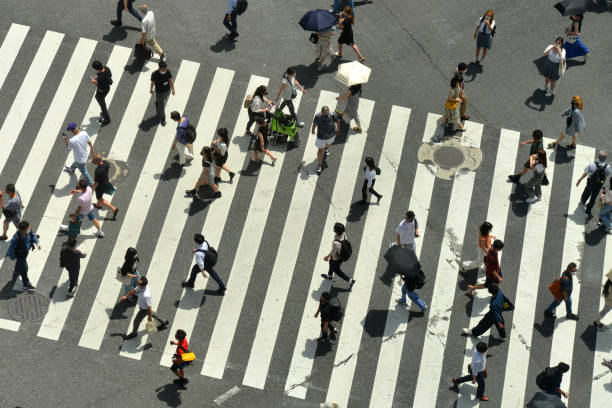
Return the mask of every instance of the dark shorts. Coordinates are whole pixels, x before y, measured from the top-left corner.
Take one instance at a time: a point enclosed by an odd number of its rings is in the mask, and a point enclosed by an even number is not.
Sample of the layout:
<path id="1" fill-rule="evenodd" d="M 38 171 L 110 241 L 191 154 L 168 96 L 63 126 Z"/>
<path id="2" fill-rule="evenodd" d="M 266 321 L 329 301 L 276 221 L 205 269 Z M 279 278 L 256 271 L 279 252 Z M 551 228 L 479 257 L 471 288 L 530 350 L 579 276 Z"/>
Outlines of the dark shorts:
<path id="1" fill-rule="evenodd" d="M 103 188 L 99 187 L 98 186 L 95 190 L 95 195 L 98 200 L 100 200 L 102 199 L 104 194 L 105 194 L 105 190 Z"/>
<path id="2" fill-rule="evenodd" d="M 227 153 L 223 156 L 215 156 L 214 162 L 217 167 L 222 167 L 226 162 L 228 158 L 228 153 L 226 152 Z"/>
<path id="3" fill-rule="evenodd" d="M 187 363 L 185 362 L 183 362 L 179 364 L 172 364 L 171 368 L 170 366 L 171 371 L 175 371 L 179 369 L 182 369 L 187 366 Z"/>
<path id="4" fill-rule="evenodd" d="M 77 214 L 77 221 L 78 221 L 82 220 L 85 216 L 89 219 L 87 220 L 93 221 L 95 217 L 94 212 L 92 211 L 85 215 L 83 214 Z"/>
<path id="5" fill-rule="evenodd" d="M 484 286 L 485 288 L 489 288 L 492 283 L 499 284 L 499 282 L 497 278 L 491 277 L 492 278 L 487 277 L 485 281 Z"/>

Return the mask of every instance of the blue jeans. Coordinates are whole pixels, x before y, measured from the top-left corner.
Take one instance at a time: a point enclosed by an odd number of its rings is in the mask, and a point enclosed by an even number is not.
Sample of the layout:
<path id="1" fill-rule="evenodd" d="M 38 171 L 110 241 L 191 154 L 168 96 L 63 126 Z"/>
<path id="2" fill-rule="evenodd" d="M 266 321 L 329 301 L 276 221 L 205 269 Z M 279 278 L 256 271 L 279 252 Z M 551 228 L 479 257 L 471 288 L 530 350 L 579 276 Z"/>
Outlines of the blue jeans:
<path id="1" fill-rule="evenodd" d="M 229 30 L 231 35 L 233 36 L 237 36 L 238 35 L 237 28 L 237 14 L 234 10 L 231 14 L 230 21 L 227 20 L 227 14 L 224 15 L 223 22 L 224 26 Z"/>
<path id="2" fill-rule="evenodd" d="M 344 5 L 349 5 L 354 12 L 354 4 L 353 0 L 334 0 L 333 12 L 334 14 L 338 12 L 343 10 Z"/>
<path id="3" fill-rule="evenodd" d="M 70 167 L 72 169 L 76 169 L 78 168 L 79 170 L 85 178 L 90 186 L 93 185 L 93 181 L 87 169 L 86 163 L 79 163 L 75 161 L 74 161 Z"/>
<path id="4" fill-rule="evenodd" d="M 606 229 L 612 227 L 611 217 L 612 205 L 606 204 L 604 208 L 600 210 L 599 215 L 599 217 Z"/>
<path id="5" fill-rule="evenodd" d="M 209 273 L 209 274 L 216 282 L 219 286 L 219 289 L 225 289 L 225 285 L 221 279 L 213 268 L 208 266 L 205 266 L 204 270 Z M 201 271 L 197 264 L 192 268 L 190 277 L 188 281 L 189 286 L 195 283 L 196 278 Z"/>
<path id="6" fill-rule="evenodd" d="M 29 279 L 27 275 L 28 269 L 27 258 L 23 257 L 25 258 L 16 258 L 15 266 L 14 268 L 13 277 L 16 278 L 16 275 L 20 275 L 22 280 L 23 285 L 24 287 L 29 285 L 30 283 Z"/>
<path id="7" fill-rule="evenodd" d="M 409 291 L 406 286 L 406 284 L 405 283 L 402 287 L 402 296 L 400 300 L 401 304 L 406 302 L 406 296 L 414 303 L 415 303 L 420 307 L 422 311 L 425 311 L 427 307 L 425 302 L 419 297 L 417 293 L 413 291 Z"/>
<path id="8" fill-rule="evenodd" d="M 129 12 L 141 22 L 143 18 L 132 6 L 133 0 L 127 0 L 128 10 Z M 121 24 L 122 20 L 122 12 L 124 9 L 124 4 L 123 0 L 118 0 L 117 7 L 117 19 Z"/>
<path id="9" fill-rule="evenodd" d="M 484 370 L 476 375 L 476 381 L 478 385 L 477 388 L 476 397 L 482 397 L 484 394 L 485 387 L 485 383 Z M 456 379 L 456 382 L 459 384 L 465 382 L 471 381 L 473 377 L 471 373 L 467 375 Z"/>
<path id="10" fill-rule="evenodd" d="M 555 299 L 546 310 L 546 312 L 551 313 L 562 303 L 560 302 Z M 567 302 L 566 300 L 565 302 L 566 310 L 566 314 L 572 314 L 572 305 L 571 296 L 568 296 Z"/>

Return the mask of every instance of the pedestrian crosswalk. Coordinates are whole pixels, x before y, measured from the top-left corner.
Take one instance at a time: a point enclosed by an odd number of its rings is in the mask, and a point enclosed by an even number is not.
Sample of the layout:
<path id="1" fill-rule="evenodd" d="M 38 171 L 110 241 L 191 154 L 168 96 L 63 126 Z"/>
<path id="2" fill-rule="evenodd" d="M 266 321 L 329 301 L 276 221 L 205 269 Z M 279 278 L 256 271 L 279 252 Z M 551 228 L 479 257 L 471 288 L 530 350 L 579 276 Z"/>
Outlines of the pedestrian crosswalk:
<path id="1" fill-rule="evenodd" d="M 66 45 L 65 35 L 50 31 L 40 35 L 33 60 L 23 74 L 14 66 L 32 29 L 15 23 L 0 33 L 0 96 L 10 85 L 15 92 L 0 127 L 0 175 L 4 184 L 14 182 L 25 203 L 24 217 L 41 237 L 42 249 L 28 256 L 30 280 L 42 292 L 54 287 L 46 315 L 36 328 L 38 337 L 58 342 L 77 306 L 86 310 L 71 328 L 78 327 L 78 346 L 105 354 L 104 344 L 118 344 L 119 356 L 141 361 L 144 353 L 158 353 L 160 366 L 170 367 L 175 347 L 169 344 L 178 328 L 192 335 L 190 346 L 198 358 L 190 370 L 215 379 L 231 379 L 257 390 L 281 390 L 290 399 L 337 403 L 341 407 L 439 407 L 456 400 L 457 407 L 476 406 L 474 387 L 464 384 L 457 395 L 445 389 L 455 373 L 448 373 L 448 367 L 465 369 L 476 343 L 454 332 L 458 324 L 472 328 L 488 309 L 487 291 L 479 291 L 466 313 L 458 279 L 459 261 L 473 255 L 479 224 L 488 219 L 498 240 L 519 233 L 519 245 L 503 249 L 504 292 L 517 306 L 508 318 L 506 345 L 489 349 L 500 369 L 488 379 L 489 397 L 503 407 L 523 406 L 535 391 L 535 369 L 565 361 L 573 367 L 564 377 L 563 390 L 576 389 L 589 403 L 570 397 L 569 406 L 607 407 L 612 401 L 609 385 L 612 375 L 598 363 L 612 351 L 611 318 L 606 317 L 607 330 L 591 333 L 587 326 L 599 307 L 600 282 L 612 265 L 612 239 L 605 239 L 605 259 L 583 271 L 574 284 L 574 314 L 580 305 L 585 321 L 556 319 L 552 338 L 534 342 L 544 305 L 551 301 L 547 285 L 572 260 L 578 264 L 598 246 L 585 246 L 585 233 L 598 234 L 586 220 L 575 183 L 597 152 L 593 147 L 580 146 L 572 153 L 549 152 L 546 173 L 551 185 L 543 187 L 543 200 L 530 206 L 520 203 L 506 177 L 521 168 L 527 153 L 519 148 L 520 132 L 507 129 L 494 130 L 469 120 L 460 136 L 461 145 L 483 151 L 483 170 L 458 172 L 450 182 L 436 178 L 436 163 L 418 163 L 416 152 L 421 144 L 435 143 L 444 136 L 440 115 L 362 98 L 358 110 L 364 133 L 349 132 L 330 148 L 329 167 L 317 176 L 317 154 L 308 119 L 300 134 L 303 143 L 291 150 L 280 144 L 270 149 L 277 161 L 250 162 L 250 137 L 243 134 L 249 117 L 241 102 L 261 84 L 275 90 L 280 79 L 216 68 L 212 74 L 197 61 L 170 62 L 177 92 L 169 98 L 166 110 L 198 112 L 190 117 L 197 131 L 196 150 L 211 143 L 219 126 L 230 130 L 227 166 L 237 173 L 232 182 L 221 182 L 222 197 L 206 204 L 202 216 L 192 217 L 194 202 L 184 196 L 202 173 L 198 158 L 180 169 L 176 180 L 159 176 L 174 164 L 173 125 L 142 131 L 141 123 L 153 109 L 148 86 L 157 62 L 148 60 L 131 78 L 125 69 L 131 58 L 131 49 L 82 38 L 70 45 L 70 58 L 58 65 L 57 52 Z M 67 298 L 67 273 L 56 266 L 61 237 L 56 234 L 75 202 L 69 192 L 76 181 L 50 153 L 64 142 L 57 136 L 73 118 L 68 116 L 78 95 L 87 95 L 81 127 L 91 135 L 97 153 L 102 136 L 113 143 L 105 156 L 123 164 L 144 159 L 112 198 L 124 202 L 116 222 L 118 228 L 101 240 L 93 238 L 94 227 L 84 223 L 78 249 L 89 254 L 81 263 L 80 281 L 95 286 L 92 293 L 77 291 L 75 298 Z M 115 274 L 128 247 L 151 243 L 150 256 L 142 268 L 150 283 L 154 308 L 171 322 L 168 329 L 149 337 L 143 329 L 135 338 L 125 341 L 108 333 L 111 324 L 130 332 L 136 311 L 128 308 L 124 321 L 114 322 L 113 311 L 124 289 Z M 416 213 L 420 225 L 416 251 L 428 280 L 421 293 L 429 308 L 419 321 L 409 305 L 398 305 L 399 288 L 397 276 L 387 285 L 379 279 L 387 267 L 382 255 L 395 236 L 395 227 L 409 208 Z M 213 305 L 206 302 L 208 281 L 199 276 L 193 288 L 174 290 L 188 275 L 194 262 L 189 240 L 199 231 L 220 253 L 217 269 L 228 289 Z M 344 222 L 355 253 L 343 268 L 357 281 L 350 293 L 345 282 L 322 280 L 335 222 Z M 319 320 L 313 318 L 321 292 L 337 293 L 346 309 L 339 336 L 328 353 L 321 353 Z M 106 98 L 110 110 L 122 113 L 103 129 L 96 122 L 99 111 L 88 76 L 92 59 L 103 59 L 113 73 L 114 84 Z M 375 187 L 384 196 L 380 203 L 358 209 L 363 179 L 363 159 L 370 154 L 382 170 Z M 293 100 L 302 119 L 336 103 L 337 91 L 314 90 Z M 386 304 L 375 349 L 363 339 L 373 333 L 366 318 L 377 296 Z M 64 69 L 51 95 L 38 95 L 49 72 Z M 21 134 L 28 119 L 44 117 L 34 137 Z M 14 332 L 28 329 L 3 315 L 0 328 Z M 56 180 L 50 193 L 37 193 L 42 177 Z M 12 262 L 0 258 L 0 267 L 6 277 L 12 272 Z M 562 243 L 562 255 L 553 254 L 548 238 Z M 7 166 L 19 168 L 17 179 L 7 180 Z M 418 339 L 419 349 L 406 350 L 408 338 Z M 34 198 L 46 200 L 39 211 L 31 210 Z M 109 224 L 102 209 L 97 216 L 103 229 Z M 578 340 L 590 332 L 592 348 Z M 47 106 L 43 114 L 34 111 L 35 102 Z M 72 162 L 72 153 L 61 152 L 62 161 Z M 200 83 L 208 84 L 207 93 L 196 93 Z M 13 149 L 22 142 L 31 144 L 27 150 Z M 246 311 L 257 310 L 255 318 L 245 319 Z M 157 226 L 155 236 L 147 232 L 151 222 Z M 245 356 L 241 364 L 234 364 L 234 355 Z M 198 324 L 205 318 L 211 324 L 204 329 Z M 15 281 L 14 290 L 22 291 L 21 280 Z M 0 241 L 0 251 L 6 251 L 9 243 Z M 272 221 L 282 226 L 278 231 L 269 227 Z M 157 203 L 162 190 L 167 203 Z M 169 293 L 178 293 L 178 299 L 168 300 Z"/>

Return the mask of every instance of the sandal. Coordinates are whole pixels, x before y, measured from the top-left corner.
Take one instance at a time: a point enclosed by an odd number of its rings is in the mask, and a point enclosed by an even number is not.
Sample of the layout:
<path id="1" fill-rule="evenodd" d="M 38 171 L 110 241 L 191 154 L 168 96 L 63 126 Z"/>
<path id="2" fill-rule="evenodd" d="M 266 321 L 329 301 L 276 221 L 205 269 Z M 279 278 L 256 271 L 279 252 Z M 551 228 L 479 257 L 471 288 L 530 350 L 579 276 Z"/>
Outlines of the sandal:
<path id="1" fill-rule="evenodd" d="M 356 126 L 351 129 L 357 133 L 362 133 L 362 128 L 357 126 Z"/>
<path id="2" fill-rule="evenodd" d="M 553 142 L 552 142 L 548 144 L 548 148 L 554 148 L 558 143 L 559 142 L 555 141 Z"/>
<path id="3" fill-rule="evenodd" d="M 338 110 L 340 109 L 335 109 L 335 113 L 339 116 L 343 116 L 343 111 Z"/>
<path id="4" fill-rule="evenodd" d="M 366 58 L 365 57 L 361 57 L 360 59 L 360 63 L 361 61 L 362 63 L 366 61 Z"/>

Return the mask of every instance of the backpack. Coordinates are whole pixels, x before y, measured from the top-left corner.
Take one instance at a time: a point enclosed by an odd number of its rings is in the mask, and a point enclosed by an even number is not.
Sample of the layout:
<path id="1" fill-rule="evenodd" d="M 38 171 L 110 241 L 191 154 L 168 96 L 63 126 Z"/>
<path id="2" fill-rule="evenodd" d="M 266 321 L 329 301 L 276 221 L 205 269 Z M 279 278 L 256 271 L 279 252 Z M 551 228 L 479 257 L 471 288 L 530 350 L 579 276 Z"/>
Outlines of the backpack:
<path id="1" fill-rule="evenodd" d="M 546 367 L 545 370 L 538 374 L 536 378 L 536 385 L 542 390 L 546 392 L 551 392 L 555 391 L 556 386 L 555 382 L 557 375 L 555 367 Z"/>
<path id="2" fill-rule="evenodd" d="M 195 128 L 194 129 L 193 125 L 189 124 L 186 129 L 185 132 L 185 137 L 189 145 L 195 142 L 197 134 Z"/>
<path id="3" fill-rule="evenodd" d="M 237 15 L 242 15 L 247 9 L 248 5 L 248 1 L 246 0 L 238 0 L 235 9 L 234 9 Z"/>
<path id="4" fill-rule="evenodd" d="M 198 249 L 197 252 L 204 252 L 205 254 L 205 266 L 208 267 L 213 267 L 216 265 L 218 258 L 218 254 L 215 248 L 210 245 L 207 241 L 205 241 L 208 246 L 208 250 Z"/>
<path id="5" fill-rule="evenodd" d="M 15 234 L 17 240 L 14 254 L 16 258 L 24 258 L 28 256 L 29 250 L 34 250 L 35 246 L 34 245 L 34 236 L 31 230 L 29 234 L 30 236 L 30 246 L 28 249 L 25 244 L 25 239 L 21 237 L 21 235 L 18 230 Z"/>
<path id="6" fill-rule="evenodd" d="M 332 320 L 338 322 L 342 319 L 344 313 L 341 302 L 340 301 L 337 297 L 333 297 L 329 300 L 329 304 L 331 315 Z"/>
<path id="7" fill-rule="evenodd" d="M 589 176 L 588 181 L 589 186 L 599 189 L 604 184 L 606 177 L 606 169 L 608 165 L 606 162 L 602 167 L 596 161 L 595 163 L 596 169 L 594 173 Z"/>
<path id="8" fill-rule="evenodd" d="M 350 242 L 346 239 L 342 239 L 344 240 L 336 240 L 334 241 L 340 242 L 340 247 L 341 245 L 340 251 L 338 255 L 339 260 L 343 262 L 347 261 L 350 258 L 352 254 L 352 246 Z"/>
<path id="9" fill-rule="evenodd" d="M 243 106 L 245 109 L 249 109 L 252 103 L 253 97 L 253 95 L 247 95 L 245 98 L 243 105 Z"/>
<path id="10" fill-rule="evenodd" d="M 495 35 L 497 26 L 497 22 L 495 22 L 495 25 L 491 31 L 491 36 L 494 37 Z M 484 19 L 484 17 L 481 17 L 480 22 L 481 25 Z"/>
<path id="11" fill-rule="evenodd" d="M 419 270 L 419 272 L 416 278 L 414 283 L 414 287 L 417 289 L 421 289 L 424 285 L 426 281 L 424 273 L 423 274 L 422 270 Z"/>

